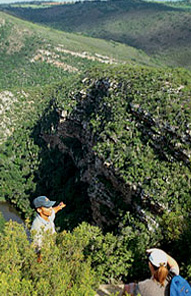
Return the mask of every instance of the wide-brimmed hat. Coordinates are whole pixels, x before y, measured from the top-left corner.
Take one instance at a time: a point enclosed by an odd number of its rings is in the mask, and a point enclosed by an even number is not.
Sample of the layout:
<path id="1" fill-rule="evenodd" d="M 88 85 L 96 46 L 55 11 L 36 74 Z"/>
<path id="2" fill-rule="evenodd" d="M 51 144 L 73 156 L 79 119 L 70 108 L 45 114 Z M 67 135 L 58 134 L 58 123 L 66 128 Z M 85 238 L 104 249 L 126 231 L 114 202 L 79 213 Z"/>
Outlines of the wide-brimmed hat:
<path id="1" fill-rule="evenodd" d="M 153 250 L 150 254 L 149 256 L 149 260 L 155 267 L 166 266 L 167 264 L 167 256 L 165 252 L 161 250 L 155 249 L 157 250 Z"/>
<path id="2" fill-rule="evenodd" d="M 34 203 L 35 208 L 45 207 L 48 208 L 53 206 L 56 202 L 57 201 L 51 201 L 45 196 L 39 196 L 33 200 L 33 205 Z"/>

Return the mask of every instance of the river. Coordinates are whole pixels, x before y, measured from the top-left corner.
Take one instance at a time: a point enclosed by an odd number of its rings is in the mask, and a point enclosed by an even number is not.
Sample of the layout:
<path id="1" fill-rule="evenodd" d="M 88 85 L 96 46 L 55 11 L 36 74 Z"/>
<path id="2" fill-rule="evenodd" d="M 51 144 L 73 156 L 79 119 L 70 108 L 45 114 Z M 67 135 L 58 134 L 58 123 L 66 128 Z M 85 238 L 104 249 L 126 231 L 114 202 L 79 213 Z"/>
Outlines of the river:
<path id="1" fill-rule="evenodd" d="M 16 209 L 11 205 L 7 202 L 0 202 L 0 212 L 2 212 L 3 216 L 6 221 L 12 220 L 17 222 L 21 224 L 22 223 L 24 223 Z"/>

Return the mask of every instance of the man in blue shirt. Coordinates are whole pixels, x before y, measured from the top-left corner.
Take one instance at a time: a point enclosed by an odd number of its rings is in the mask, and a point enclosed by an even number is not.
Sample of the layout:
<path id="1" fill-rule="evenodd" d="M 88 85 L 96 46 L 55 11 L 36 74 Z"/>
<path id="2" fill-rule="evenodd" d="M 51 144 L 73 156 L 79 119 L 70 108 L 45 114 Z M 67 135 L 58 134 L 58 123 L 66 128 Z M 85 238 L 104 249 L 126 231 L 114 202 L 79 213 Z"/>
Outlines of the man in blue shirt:
<path id="1" fill-rule="evenodd" d="M 56 201 L 51 201 L 45 196 L 40 196 L 36 198 L 35 198 L 33 202 L 35 208 L 37 212 L 37 215 L 32 224 L 31 231 L 35 232 L 34 237 L 34 243 L 37 250 L 37 252 L 39 252 L 41 248 L 42 242 L 42 237 L 44 232 L 48 231 L 52 234 L 56 232 L 54 223 L 55 215 L 58 211 L 62 210 L 62 209 L 67 205 L 62 202 L 58 205 L 59 206 L 53 207 L 55 205 Z"/>

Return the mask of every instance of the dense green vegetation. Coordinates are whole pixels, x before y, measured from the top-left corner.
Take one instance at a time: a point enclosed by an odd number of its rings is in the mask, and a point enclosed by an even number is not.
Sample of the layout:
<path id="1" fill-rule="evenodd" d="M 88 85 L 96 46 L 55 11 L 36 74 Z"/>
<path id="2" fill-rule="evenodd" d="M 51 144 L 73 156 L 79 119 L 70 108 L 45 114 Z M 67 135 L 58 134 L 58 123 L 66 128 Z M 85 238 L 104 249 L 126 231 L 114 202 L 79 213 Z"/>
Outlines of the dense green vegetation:
<path id="1" fill-rule="evenodd" d="M 41 86 L 50 83 L 54 81 L 58 81 L 69 75 L 67 74 L 77 73 L 92 66 L 102 63 L 122 63 L 126 62 L 132 64 L 138 63 L 139 64 L 156 65 L 156 62 L 150 58 L 144 53 L 133 48 L 114 42 L 109 42 L 99 39 L 90 38 L 79 35 L 65 33 L 41 27 L 12 17 L 4 13 L 0 12 L 0 26 L 1 44 L 0 67 L 0 89 L 8 89 L 16 87 Z"/>
<path id="2" fill-rule="evenodd" d="M 191 200 L 190 196 L 191 190 L 190 180 L 191 176 L 190 167 L 190 85 L 191 77 L 190 72 L 182 69 L 171 70 L 167 69 L 154 69 L 143 67 L 122 67 L 94 70 L 86 72 L 87 78 L 87 102 L 84 103 L 84 98 L 78 100 L 80 111 L 85 103 L 86 109 L 83 115 L 83 120 L 86 120 L 93 134 L 94 142 L 93 150 L 117 175 L 119 179 L 123 179 L 125 183 L 135 188 L 136 193 L 132 202 L 139 205 L 142 210 L 139 218 L 144 220 L 144 216 L 151 228 L 150 237 L 154 239 L 156 244 L 160 243 L 166 248 L 174 251 L 177 257 L 179 247 L 185 244 L 179 259 L 182 263 L 187 257 L 183 250 L 190 252 L 189 242 L 190 238 L 189 229 L 191 209 Z M 93 94 L 94 106 L 90 99 Z"/>
<path id="3" fill-rule="evenodd" d="M 14 129 L 11 136 L 0 146 L 1 160 L 1 170 L 3 173 L 1 179 L 2 186 L 0 195 L 11 201 L 13 203 L 21 210 L 29 215 L 31 214 L 30 199 L 34 197 L 36 193 L 35 192 L 36 185 L 35 176 L 38 172 L 40 163 L 43 157 L 47 158 L 47 162 L 51 159 L 48 151 L 44 155 L 43 142 L 39 137 L 40 133 L 39 120 L 42 121 L 45 126 L 46 130 L 50 132 L 56 122 L 57 115 L 54 109 L 55 105 L 54 101 L 55 93 L 58 97 L 66 91 L 68 84 L 70 89 L 75 86 L 74 79 L 74 75 L 67 79 L 62 86 L 56 86 L 55 84 L 52 88 L 48 87 L 44 88 L 44 91 L 37 89 L 29 92 L 27 98 L 28 100 L 21 110 L 13 109 L 17 113 L 11 112 L 6 116 L 10 116 L 12 121 L 10 123 L 10 128 L 14 125 Z M 43 191 L 46 192 L 44 184 L 42 183 Z M 18 100 L 17 105 L 22 106 L 21 102 Z M 47 117 L 51 120 L 47 123 Z M 20 99 L 27 99 L 21 96 Z M 68 106 L 69 110 L 72 107 Z M 13 113 L 14 118 L 11 118 Z M 42 174 L 47 174 L 42 171 Z M 50 160 L 48 165 L 50 167 Z M 64 85 L 67 80 L 66 86 Z"/>
<path id="4" fill-rule="evenodd" d="M 58 29 L 64 31 L 81 33 L 85 35 L 121 42 L 142 50 L 151 56 L 159 58 L 165 63 L 170 66 L 177 66 L 190 67 L 191 56 L 190 47 L 191 37 L 190 26 L 191 20 L 190 9 L 191 7 L 189 1 L 158 3 L 156 2 L 136 0 L 113 0 L 109 1 L 77 2 L 73 4 L 53 6 L 46 8 L 41 7 L 38 9 L 9 6 L 6 10 L 10 13 L 28 20 Z"/>
<path id="5" fill-rule="evenodd" d="M 2 232 L 4 228 L 5 222 L 4 218 L 3 217 L 1 211 L 0 213 L 0 232 Z"/>
<path id="6" fill-rule="evenodd" d="M 3 111 L 0 116 L 3 127 L 0 133 L 0 140 L 3 145 L 0 149 L 1 151 L 1 170 L 4 170 L 2 178 L 1 196 L 6 198 L 18 205 L 16 206 L 24 212 L 30 213 L 29 202 L 29 198 L 40 192 L 41 188 L 35 193 L 35 172 L 38 168 L 40 160 L 46 154 L 46 159 L 50 158 L 49 152 L 43 153 L 37 144 L 38 134 L 33 136 L 33 130 L 45 113 L 47 117 L 50 111 L 48 107 L 54 108 L 54 102 L 57 97 L 62 98 L 66 92 L 66 104 L 65 108 L 69 108 L 68 93 L 78 89 L 80 84 L 76 83 L 78 72 L 100 63 L 100 60 L 95 60 L 98 53 L 102 63 L 105 59 L 105 54 L 107 53 L 108 58 L 114 58 L 115 48 L 119 49 L 117 55 L 122 60 L 127 58 L 133 63 L 138 60 L 142 63 L 150 63 L 150 59 L 145 55 L 131 48 L 120 45 L 99 40 L 74 35 L 66 34 L 56 31 L 43 28 L 11 17 L 3 13 L 0 13 L 1 27 L 0 27 L 2 39 L 1 45 L 0 66 L 0 87 L 1 91 L 0 98 L 1 107 Z M 42 180 L 46 179 L 47 175 L 46 165 L 42 169 Z M 45 86 L 56 81 L 64 81 L 51 87 Z M 65 191 L 70 191 L 73 186 L 69 184 L 69 187 L 65 186 Z M 83 57 L 77 54 L 81 54 L 86 50 L 87 55 Z M 78 186 L 73 188 L 74 192 L 79 190 Z M 56 160 L 59 163 L 61 156 Z M 64 63 L 68 68 L 62 67 Z M 66 171 L 67 164 L 63 167 Z M 69 161 L 69 168 L 71 165 L 71 161 Z M 37 56 L 37 61 L 33 58 Z M 114 63 L 119 61 L 114 59 Z M 84 185 L 80 185 L 81 190 Z M 56 154 L 56 151 L 50 154 Z M 71 176 L 68 170 L 68 176 Z M 74 68 L 75 66 L 75 70 L 69 71 Z M 75 51 L 71 50 L 75 47 Z M 40 140 L 40 148 L 42 144 Z"/>
<path id="7" fill-rule="evenodd" d="M 82 252 L 85 239 L 82 243 L 77 236 L 68 234 L 62 234 L 59 239 L 59 242 L 56 246 L 54 237 L 49 236 L 45 238 L 48 242 L 42 250 L 42 262 L 38 264 L 34 248 L 29 242 L 23 226 L 14 223 L 10 223 L 5 228 L 3 233 L 0 234 L 0 243 L 1 247 L 0 254 L 0 292 L 4 295 L 44 295 L 42 296 L 49 295 L 95 295 L 94 288 L 97 286 L 95 272 L 91 270 L 89 261 L 85 260 Z"/>
<path id="8" fill-rule="evenodd" d="M 33 198 L 42 194 L 56 200 L 65 202 L 68 206 L 57 215 L 56 224 L 58 232 L 56 236 L 48 236 L 50 243 L 43 246 L 42 253 L 42 263 L 37 263 L 33 245 L 29 243 L 23 227 L 15 223 L 6 224 L 0 215 L 0 292 L 4 295 L 39 295 L 93 295 L 99 282 L 106 282 L 139 280 L 149 276 L 145 255 L 147 247 L 158 246 L 163 248 L 178 260 L 182 275 L 191 280 L 191 233 L 190 229 L 191 203 L 191 177 L 190 154 L 191 134 L 190 130 L 191 114 L 191 74 L 188 69 L 160 67 L 144 53 L 120 44 L 58 31 L 25 22 L 0 12 L 0 30 L 2 38 L 0 61 L 0 92 L 1 120 L 3 127 L 0 133 L 0 197 L 9 201 L 27 218 L 30 226 L 34 213 L 32 206 Z M 95 226 L 94 210 L 107 221 L 101 227 Z M 92 192 L 98 194 L 93 196 L 99 204 L 101 195 L 105 203 L 100 203 L 100 207 L 93 208 L 90 199 Z M 93 175 L 94 184 L 82 178 L 84 171 Z M 111 65 L 105 65 L 108 59 L 112 60 Z M 93 192 L 93 185 L 101 191 Z M 84 163 L 86 154 L 90 163 Z"/>
<path id="9" fill-rule="evenodd" d="M 93 112 L 90 122 L 93 126 L 93 130 L 96 137 L 95 151 L 97 151 L 98 155 L 115 167 L 125 180 L 131 184 L 138 183 L 146 190 L 153 194 L 157 200 L 163 199 L 165 193 L 171 194 L 167 178 L 172 186 L 180 186 L 177 190 L 178 194 L 188 186 L 188 194 L 190 189 L 190 133 L 189 129 L 190 123 L 190 85 L 191 77 L 190 73 L 181 69 L 171 70 L 164 69 L 156 70 L 141 67 L 125 68 L 121 67 L 112 71 L 110 70 L 102 75 L 109 84 L 117 86 L 109 88 L 109 95 L 104 97 L 100 107 Z M 171 178 L 177 178 L 177 181 L 170 181 Z M 102 105 L 108 110 L 104 112 Z M 173 187 L 173 195 L 177 191 Z M 98 70 L 98 77 L 100 77 L 100 71 Z M 188 179 L 184 180 L 186 175 Z"/>
<path id="10" fill-rule="evenodd" d="M 81 116 L 87 124 L 87 134 L 90 129 L 94 138 L 94 153 L 107 163 L 119 178 L 126 184 L 135 189 L 136 193 L 129 208 L 129 215 L 135 215 L 135 221 L 125 217 L 126 209 L 119 199 L 115 201 L 121 212 L 116 227 L 114 240 L 119 239 L 114 253 L 114 257 L 123 256 L 122 266 L 126 266 L 124 252 L 127 242 L 136 230 L 139 235 L 135 236 L 128 249 L 132 252 L 131 260 L 136 255 L 143 258 L 146 247 L 150 245 L 161 245 L 175 253 L 181 245 L 185 246 L 177 259 L 183 264 L 185 259 L 189 269 L 190 264 L 183 250 L 188 253 L 190 249 L 189 221 L 190 217 L 190 144 L 189 124 L 190 120 L 190 72 L 182 69 L 177 70 L 165 69 L 154 69 L 147 67 L 121 67 L 101 66 L 85 73 L 72 83 L 73 77 L 44 89 L 41 99 L 46 98 L 44 102 L 44 110 L 39 117 L 34 116 L 33 121 L 25 121 L 21 128 L 16 130 L 1 147 L 1 183 L 3 184 L 1 194 L 14 203 L 24 212 L 31 216 L 30 200 L 43 192 L 59 201 L 64 200 L 68 205 L 65 214 L 58 216 L 57 225 L 62 228 L 71 229 L 84 220 L 91 222 L 91 213 L 87 198 L 86 184 L 81 183 L 79 171 L 70 157 L 45 143 L 39 135 L 54 136 L 57 132 L 59 115 L 57 109 L 64 109 L 68 111 L 72 118 L 80 110 L 84 110 Z M 130 273 L 110 263 L 111 270 L 104 269 L 104 279 L 126 277 L 133 278 L 137 277 L 142 266 L 135 261 Z M 74 154 L 80 156 L 82 147 L 74 139 L 67 143 L 68 148 L 72 147 Z M 139 217 L 132 205 L 139 205 L 143 211 Z M 79 91 L 83 88 L 87 96 L 82 99 Z M 93 95 L 94 99 L 94 104 L 87 99 Z M 189 271 L 182 270 L 185 276 L 189 276 Z M 122 238 L 122 256 L 119 242 Z M 137 243 L 133 243 L 136 238 L 141 240 Z M 138 244 L 138 251 L 132 248 Z M 160 215 L 156 215 L 158 206 Z M 105 215 L 109 209 L 105 209 L 103 213 Z M 80 82 L 86 77 L 85 83 Z M 108 190 L 111 185 L 108 180 Z M 96 85 L 103 85 L 100 89 Z M 82 108 L 85 103 L 87 108 Z M 74 93 L 78 94 L 75 99 Z M 146 221 L 148 228 L 144 225 Z M 144 216 L 145 221 L 141 220 Z"/>

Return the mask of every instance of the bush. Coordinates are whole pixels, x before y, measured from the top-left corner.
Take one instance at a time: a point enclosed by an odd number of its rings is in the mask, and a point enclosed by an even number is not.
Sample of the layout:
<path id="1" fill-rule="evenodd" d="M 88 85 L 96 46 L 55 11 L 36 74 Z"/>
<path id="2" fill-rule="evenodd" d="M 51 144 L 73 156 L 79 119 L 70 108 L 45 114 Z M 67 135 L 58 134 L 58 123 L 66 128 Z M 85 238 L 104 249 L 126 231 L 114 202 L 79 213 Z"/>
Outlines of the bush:
<path id="1" fill-rule="evenodd" d="M 2 232 L 5 224 L 5 221 L 0 211 L 0 232 Z"/>
<path id="2" fill-rule="evenodd" d="M 42 261 L 37 263 L 37 256 L 34 245 L 29 239 L 23 225 L 11 221 L 5 224 L 4 230 L 0 235 L 0 294 L 5 295 L 27 295 L 31 296 L 62 295 L 68 296 L 73 295 L 95 295 L 95 291 L 100 281 L 104 282 L 113 283 L 117 280 L 121 280 L 123 276 L 129 276 L 135 257 L 142 257 L 141 252 L 144 252 L 143 243 L 143 235 L 134 231 L 130 226 L 124 228 L 120 235 L 115 235 L 108 232 L 105 236 L 98 227 L 92 226 L 84 222 L 74 229 L 72 233 L 64 231 L 58 234 L 52 235 L 48 232 L 44 234 L 41 252 Z"/>
<path id="3" fill-rule="evenodd" d="M 61 252 L 64 253 L 64 257 L 67 257 L 67 261 L 74 261 L 76 257 L 83 256 L 82 259 L 90 260 L 92 268 L 94 269 L 101 282 L 112 283 L 123 280 L 133 280 L 139 273 L 145 277 L 145 272 L 149 272 L 145 267 L 145 263 L 144 259 L 145 255 L 145 250 L 150 242 L 149 236 L 146 232 L 146 229 L 134 229 L 130 226 L 126 226 L 122 227 L 118 234 L 107 233 L 104 235 L 99 227 L 92 226 L 84 222 L 74 229 L 72 233 L 62 233 L 58 235 L 58 244 L 62 250 Z"/>
<path id="4" fill-rule="evenodd" d="M 42 262 L 38 264 L 33 244 L 28 241 L 27 235 L 23 226 L 15 222 L 8 222 L 5 227 L 4 232 L 0 234 L 0 294 L 12 296 L 13 295 L 41 296 L 55 295 L 53 296 L 61 295 L 65 296 L 80 295 L 96 295 L 93 289 L 96 285 L 97 281 L 95 275 L 90 266 L 90 260 L 83 260 L 83 255 L 81 251 L 70 257 L 67 257 L 61 246 L 55 243 L 55 236 L 46 233 L 44 239 L 45 243 L 41 251 L 42 255 Z M 73 234 L 69 234 L 65 237 L 72 242 L 74 238 Z"/>

